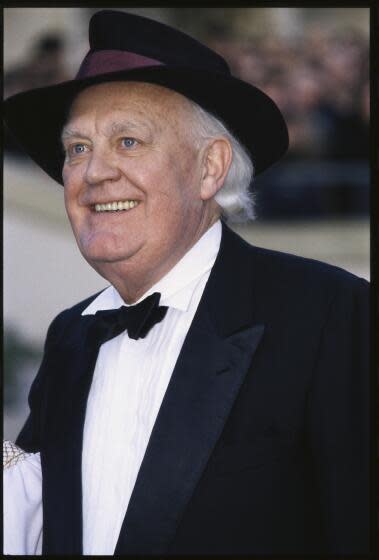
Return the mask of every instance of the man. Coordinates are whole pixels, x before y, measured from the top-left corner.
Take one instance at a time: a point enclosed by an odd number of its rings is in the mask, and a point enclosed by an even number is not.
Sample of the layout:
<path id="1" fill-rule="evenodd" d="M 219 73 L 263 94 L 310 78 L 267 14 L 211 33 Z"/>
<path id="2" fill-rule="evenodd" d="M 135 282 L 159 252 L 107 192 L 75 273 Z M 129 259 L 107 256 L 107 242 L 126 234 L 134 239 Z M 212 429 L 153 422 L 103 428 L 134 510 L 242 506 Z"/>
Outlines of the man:
<path id="1" fill-rule="evenodd" d="M 28 451 L 41 452 L 44 515 L 43 554 L 252 554 L 363 553 L 368 551 L 367 283 L 342 270 L 321 263 L 252 247 L 229 230 L 224 221 L 236 214 L 252 215 L 248 190 L 253 170 L 258 174 L 281 157 L 288 145 L 287 129 L 277 106 L 259 90 L 231 76 L 224 59 L 189 37 L 157 22 L 121 12 L 101 11 L 90 20 L 90 50 L 74 81 L 17 95 L 5 102 L 8 125 L 34 160 L 52 177 L 64 185 L 65 203 L 77 243 L 85 259 L 112 284 L 108 289 L 60 314 L 48 329 L 44 358 L 30 395 L 31 413 L 16 443 Z"/>

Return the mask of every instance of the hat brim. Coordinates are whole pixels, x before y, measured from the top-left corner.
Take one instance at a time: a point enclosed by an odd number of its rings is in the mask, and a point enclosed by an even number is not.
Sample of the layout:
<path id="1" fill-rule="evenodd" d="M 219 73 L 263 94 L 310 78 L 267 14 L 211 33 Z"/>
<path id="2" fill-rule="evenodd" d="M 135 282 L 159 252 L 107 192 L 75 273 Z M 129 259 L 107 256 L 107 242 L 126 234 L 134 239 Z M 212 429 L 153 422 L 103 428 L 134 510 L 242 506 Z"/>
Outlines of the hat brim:
<path id="1" fill-rule="evenodd" d="M 255 169 L 255 174 L 259 174 L 282 157 L 288 147 L 288 131 L 283 116 L 273 101 L 259 89 L 239 79 L 219 73 L 213 73 L 184 67 L 152 66 L 148 67 L 121 71 L 73 80 L 50 86 L 19 93 L 5 100 L 4 108 L 5 120 L 10 131 L 20 145 L 37 164 L 52 178 L 62 185 L 62 172 L 64 157 L 60 136 L 70 107 L 76 95 L 85 88 L 99 83 L 115 81 L 138 81 L 161 85 L 182 94 L 222 120 L 227 127 L 240 141 L 251 155 Z"/>

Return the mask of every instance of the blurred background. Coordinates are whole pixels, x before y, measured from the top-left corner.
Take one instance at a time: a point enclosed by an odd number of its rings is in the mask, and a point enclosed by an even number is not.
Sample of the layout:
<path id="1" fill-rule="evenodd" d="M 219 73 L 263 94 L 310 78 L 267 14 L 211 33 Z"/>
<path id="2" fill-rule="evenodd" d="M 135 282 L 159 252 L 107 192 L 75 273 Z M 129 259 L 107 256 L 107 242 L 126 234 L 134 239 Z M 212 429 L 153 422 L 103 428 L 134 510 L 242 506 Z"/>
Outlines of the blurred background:
<path id="1" fill-rule="evenodd" d="M 284 114 L 289 127 L 290 149 L 284 159 L 254 181 L 258 218 L 253 222 L 233 228 L 253 244 L 326 261 L 369 280 L 369 156 L 368 133 L 369 107 L 369 8 L 118 8 L 165 22 L 187 32 L 207 44 L 227 59 L 234 74 L 259 87 L 274 99 Z M 106 282 L 89 267 L 79 253 L 65 215 L 62 188 L 36 167 L 9 136 L 5 134 L 4 189 L 4 358 L 5 438 L 15 439 L 28 413 L 27 396 L 41 359 L 43 344 L 48 325 L 58 312 L 106 286 Z M 88 48 L 88 21 L 97 8 L 5 8 L 4 13 L 4 35 L 5 97 L 20 91 L 61 81 L 74 76 Z"/>

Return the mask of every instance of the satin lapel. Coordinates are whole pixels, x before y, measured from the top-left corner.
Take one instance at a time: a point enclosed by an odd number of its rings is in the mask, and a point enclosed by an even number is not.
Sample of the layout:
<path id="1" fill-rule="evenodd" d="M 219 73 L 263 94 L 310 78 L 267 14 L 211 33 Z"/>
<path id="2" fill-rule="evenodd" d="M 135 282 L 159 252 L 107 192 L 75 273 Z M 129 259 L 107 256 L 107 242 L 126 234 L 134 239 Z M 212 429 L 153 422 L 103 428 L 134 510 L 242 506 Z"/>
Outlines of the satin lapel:
<path id="1" fill-rule="evenodd" d="M 43 554 L 65 554 L 70 555 L 82 553 L 82 493 L 81 466 L 83 433 L 86 405 L 98 351 L 87 343 L 87 327 L 92 319 L 82 318 L 78 333 L 74 337 L 76 344 L 71 344 L 70 341 L 50 349 L 51 358 L 47 362 L 49 368 L 55 368 L 54 383 L 48 393 L 49 410 L 47 416 L 53 420 L 46 428 L 46 446 L 41 452 L 41 457 L 43 476 L 43 497 L 44 519 Z"/>
<path id="2" fill-rule="evenodd" d="M 179 357 L 154 427 L 121 530 L 115 554 L 164 554 L 173 537 L 180 518 L 196 486 L 222 430 L 263 333 L 264 325 L 253 325 L 251 309 L 252 298 L 250 276 L 247 291 L 238 293 L 238 302 L 230 308 L 220 305 L 227 295 L 233 298 L 235 274 L 247 271 L 241 269 L 246 250 L 240 256 L 242 242 L 229 231 L 224 229 L 222 245 L 202 299 Z"/>

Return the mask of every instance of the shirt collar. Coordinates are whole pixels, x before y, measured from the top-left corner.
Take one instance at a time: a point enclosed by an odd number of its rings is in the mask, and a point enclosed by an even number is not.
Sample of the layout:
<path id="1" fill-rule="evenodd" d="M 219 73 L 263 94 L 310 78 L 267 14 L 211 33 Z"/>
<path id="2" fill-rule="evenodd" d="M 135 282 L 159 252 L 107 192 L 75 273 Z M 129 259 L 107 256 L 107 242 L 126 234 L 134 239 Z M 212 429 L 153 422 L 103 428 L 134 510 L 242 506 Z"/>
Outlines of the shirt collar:
<path id="1" fill-rule="evenodd" d="M 155 292 L 161 292 L 160 304 L 183 311 L 187 311 L 197 284 L 204 275 L 211 270 L 216 259 L 220 246 L 222 229 L 220 219 L 212 227 L 208 229 L 196 243 L 169 272 L 145 293 L 136 303 L 144 299 L 151 294 Z M 127 305 L 113 286 L 108 286 L 81 314 L 86 315 L 94 314 L 99 310 L 116 309 L 123 305 Z"/>

